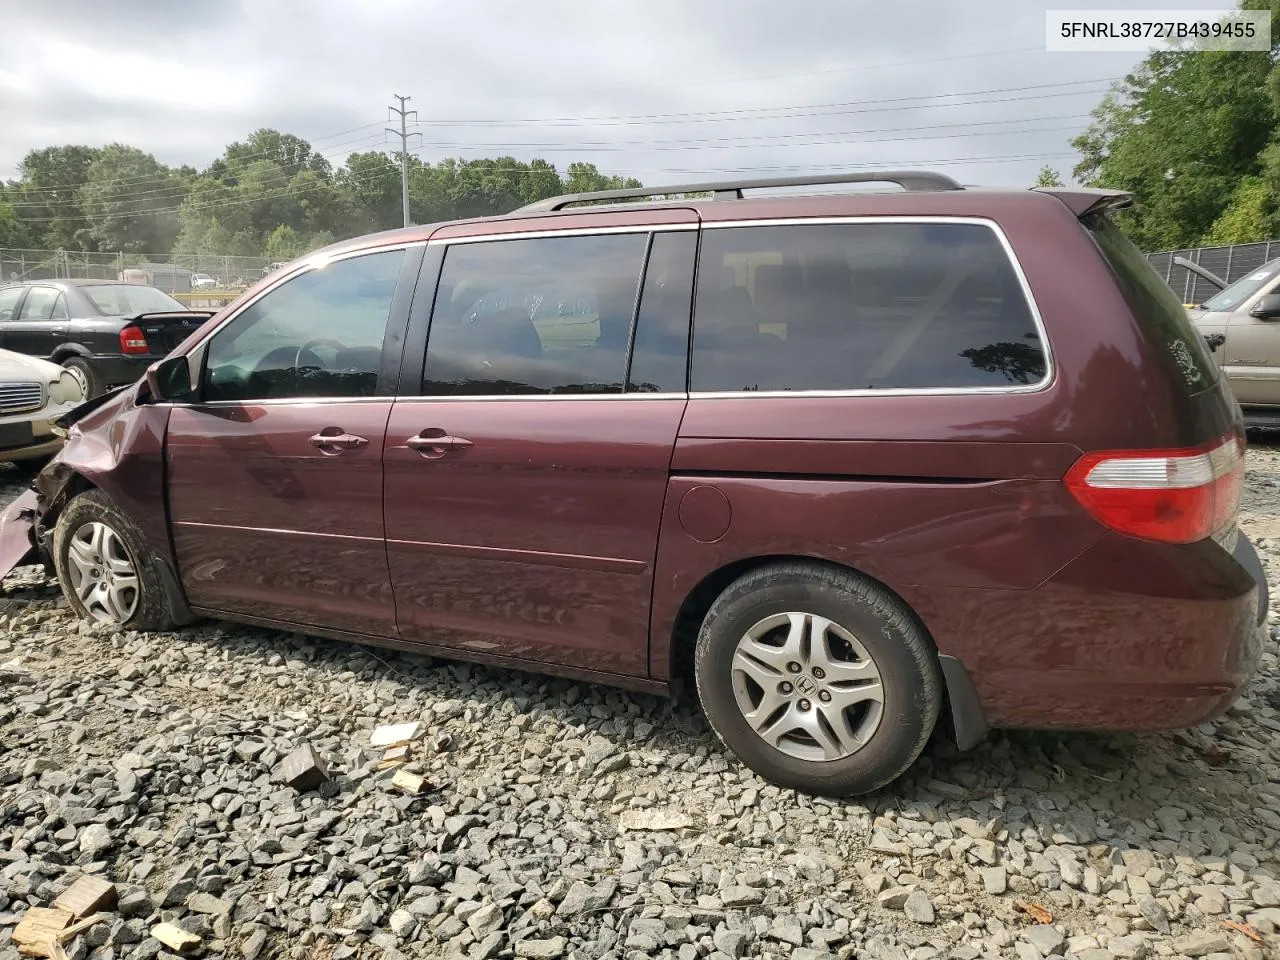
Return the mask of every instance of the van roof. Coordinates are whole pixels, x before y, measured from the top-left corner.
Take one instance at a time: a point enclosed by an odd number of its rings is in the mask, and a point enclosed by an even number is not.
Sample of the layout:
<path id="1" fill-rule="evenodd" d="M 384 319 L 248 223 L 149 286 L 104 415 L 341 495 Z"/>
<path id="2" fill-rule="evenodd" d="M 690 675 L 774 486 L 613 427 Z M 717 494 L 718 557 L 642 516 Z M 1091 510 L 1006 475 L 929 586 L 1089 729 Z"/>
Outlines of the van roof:
<path id="1" fill-rule="evenodd" d="M 1075 216 L 1129 205 L 1130 195 L 1121 191 L 1085 188 L 977 188 L 963 185 L 946 175 L 925 171 L 858 172 L 795 177 L 704 182 L 561 195 L 541 200 L 502 215 L 447 221 L 390 230 L 343 241 L 315 253 L 322 255 L 403 242 L 422 241 L 447 228 L 450 236 L 487 232 L 519 232 L 522 221 L 537 220 L 545 227 L 564 218 L 563 229 L 645 222 L 646 214 L 671 217 L 679 210 L 694 212 L 704 222 L 825 216 L 948 216 L 983 217 L 1056 203 L 1064 204 Z M 901 189 L 825 192 L 748 194 L 744 191 L 886 182 Z"/>

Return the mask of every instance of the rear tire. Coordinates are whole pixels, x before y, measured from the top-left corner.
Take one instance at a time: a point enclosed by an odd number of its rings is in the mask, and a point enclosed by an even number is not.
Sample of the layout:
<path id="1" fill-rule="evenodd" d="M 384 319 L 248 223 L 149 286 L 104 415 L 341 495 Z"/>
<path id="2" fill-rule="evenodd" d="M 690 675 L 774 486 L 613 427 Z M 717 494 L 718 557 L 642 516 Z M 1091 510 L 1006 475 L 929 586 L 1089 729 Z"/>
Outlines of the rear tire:
<path id="1" fill-rule="evenodd" d="M 81 618 L 100 623 L 116 624 L 125 630 L 165 630 L 176 626 L 157 561 L 146 548 L 145 540 L 137 526 L 114 502 L 99 490 L 90 490 L 74 498 L 61 513 L 55 526 L 53 548 L 55 565 L 62 590 L 72 607 Z"/>
<path id="2" fill-rule="evenodd" d="M 80 382 L 84 390 L 86 400 L 91 399 L 101 392 L 101 386 L 89 362 L 84 358 L 77 356 L 72 356 L 62 361 L 62 366 Z"/>
<path id="3" fill-rule="evenodd" d="M 729 586 L 712 605 L 702 625 L 695 652 L 695 678 L 704 713 L 717 736 L 754 771 L 778 785 L 816 794 L 847 796 L 871 792 L 894 780 L 915 762 L 934 729 L 943 699 L 943 685 L 934 647 L 910 611 L 884 587 L 851 571 L 809 562 L 776 563 L 748 572 Z"/>

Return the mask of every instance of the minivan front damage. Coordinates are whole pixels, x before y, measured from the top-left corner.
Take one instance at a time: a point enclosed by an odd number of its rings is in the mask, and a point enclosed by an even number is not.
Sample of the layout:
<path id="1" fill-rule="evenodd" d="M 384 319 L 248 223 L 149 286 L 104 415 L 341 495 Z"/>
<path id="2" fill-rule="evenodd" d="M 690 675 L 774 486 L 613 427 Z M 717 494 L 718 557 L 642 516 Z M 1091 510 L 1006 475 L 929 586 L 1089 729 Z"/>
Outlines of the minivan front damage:
<path id="1" fill-rule="evenodd" d="M 62 451 L 36 476 L 33 485 L 0 514 L 0 577 L 24 563 L 40 563 L 54 576 L 53 532 L 62 509 L 78 494 L 88 489 L 99 488 L 131 516 L 136 517 L 150 553 L 166 583 L 171 608 L 181 622 L 194 621 L 178 583 L 167 525 L 168 520 L 164 490 L 164 436 L 169 413 L 168 405 L 149 403 L 145 380 L 86 401 L 54 424 L 67 435 Z"/>

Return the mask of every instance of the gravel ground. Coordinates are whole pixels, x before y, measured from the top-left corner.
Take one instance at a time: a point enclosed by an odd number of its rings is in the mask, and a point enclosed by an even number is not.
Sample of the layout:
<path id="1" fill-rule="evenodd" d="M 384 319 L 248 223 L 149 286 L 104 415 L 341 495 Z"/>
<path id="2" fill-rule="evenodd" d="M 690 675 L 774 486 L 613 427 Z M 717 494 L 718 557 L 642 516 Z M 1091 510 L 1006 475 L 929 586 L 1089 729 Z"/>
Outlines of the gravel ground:
<path id="1" fill-rule="evenodd" d="M 54 585 L 26 567 L 5 580 L 0 620 L 0 959 L 16 956 L 11 932 L 29 906 L 47 906 L 82 872 L 114 880 L 121 900 L 109 918 L 67 944 L 72 959 L 168 956 L 150 930 L 166 920 L 202 938 L 196 954 L 260 957 L 680 958 L 883 958 L 887 960 L 1199 957 L 1280 958 L 1280 670 L 1274 641 L 1247 696 L 1219 722 L 1171 735 L 1113 736 L 999 732 L 965 755 L 936 738 L 910 775 L 875 797 L 841 803 L 774 788 L 720 753 L 694 704 L 212 622 L 154 635 L 95 630 L 72 620 Z M 1280 446 L 1252 449 L 1242 524 L 1259 542 L 1275 590 L 1280 590 Z M 417 797 L 394 790 L 368 742 L 372 727 L 407 720 L 424 721 L 411 765 L 433 788 Z M 314 746 L 332 778 L 302 794 L 281 783 L 280 760 L 304 740 Z M 0 501 L 22 488 L 30 477 L 0 468 Z"/>

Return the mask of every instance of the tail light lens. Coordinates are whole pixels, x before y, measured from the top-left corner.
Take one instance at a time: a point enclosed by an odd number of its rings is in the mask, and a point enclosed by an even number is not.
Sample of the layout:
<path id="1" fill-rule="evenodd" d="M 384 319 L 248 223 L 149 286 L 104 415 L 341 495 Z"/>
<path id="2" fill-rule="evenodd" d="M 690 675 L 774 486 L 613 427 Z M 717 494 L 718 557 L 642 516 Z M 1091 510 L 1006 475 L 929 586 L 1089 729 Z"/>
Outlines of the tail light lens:
<path id="1" fill-rule="evenodd" d="M 1208 538 L 1234 522 L 1244 477 L 1244 439 L 1234 431 L 1200 448 L 1172 450 L 1107 451 L 1086 454 L 1072 466 L 1065 478 L 1066 486 L 1089 513 L 1108 527 L 1131 536 L 1169 543 L 1189 543 Z"/>
<path id="2" fill-rule="evenodd" d="M 138 326 L 130 325 L 120 331 L 119 338 L 121 352 L 125 354 L 148 354 L 150 350 L 144 334 Z"/>

